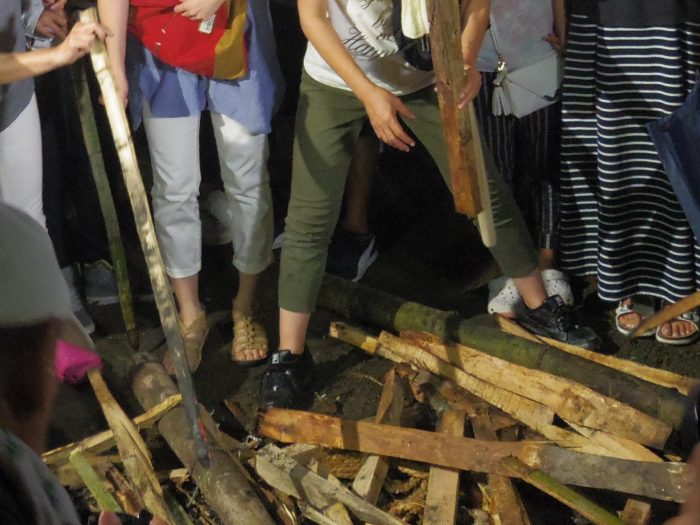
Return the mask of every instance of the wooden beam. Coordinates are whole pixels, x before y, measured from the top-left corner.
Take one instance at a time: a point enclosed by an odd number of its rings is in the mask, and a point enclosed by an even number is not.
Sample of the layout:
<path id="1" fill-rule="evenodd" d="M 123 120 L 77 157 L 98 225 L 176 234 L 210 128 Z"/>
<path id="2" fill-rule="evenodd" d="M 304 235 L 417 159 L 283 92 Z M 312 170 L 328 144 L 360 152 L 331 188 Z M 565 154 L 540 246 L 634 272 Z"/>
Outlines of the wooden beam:
<path id="1" fill-rule="evenodd" d="M 383 331 L 378 342 L 396 353 L 396 347 L 404 340 L 484 381 L 547 406 L 556 412 L 559 417 L 577 424 L 633 440 L 662 450 L 671 432 L 671 426 L 627 405 L 573 381 L 544 372 L 520 366 L 460 344 L 448 342 L 434 335 L 416 331 L 401 331 L 401 339 Z"/>
<path id="2" fill-rule="evenodd" d="M 533 468 L 541 469 L 563 483 L 593 488 L 612 490 L 664 500 L 680 501 L 684 499 L 689 478 L 686 464 L 676 463 L 656 463 L 625 460 L 576 452 L 540 442 L 488 442 L 426 431 L 365 422 L 359 422 L 294 410 L 270 409 L 261 416 L 259 431 L 262 435 L 284 443 L 304 443 L 374 454 L 379 454 L 464 470 L 509 475 L 510 471 L 501 465 L 500 460 L 508 456 L 516 457 Z"/>
<path id="3" fill-rule="evenodd" d="M 487 487 L 490 504 L 490 513 L 498 517 L 500 523 L 512 525 L 532 525 L 521 499 L 515 487 L 509 477 L 495 474 L 489 474 Z M 472 429 L 476 439 L 491 441 L 498 441 L 498 437 L 492 427 L 491 421 L 487 413 L 470 418 Z"/>
<path id="4" fill-rule="evenodd" d="M 459 492 L 460 474 L 459 470 L 433 466 L 430 470 L 430 474 L 422 525 L 454 525 L 457 516 Z M 450 410 L 442 413 L 438 426 L 437 431 L 460 437 L 464 436 L 465 412 Z"/>
<path id="5" fill-rule="evenodd" d="M 325 508 L 337 502 L 341 502 L 356 516 L 361 520 L 379 525 L 402 525 L 401 521 L 367 502 L 346 488 L 336 480 L 330 480 L 325 476 L 313 472 L 287 456 L 283 450 L 273 445 L 268 445 L 257 452 L 256 459 L 256 471 L 261 478 L 272 487 L 303 501 L 317 508 Z"/>
<path id="6" fill-rule="evenodd" d="M 501 316 L 495 315 L 494 318 L 504 332 L 538 343 L 544 343 L 565 352 L 622 372 L 654 384 L 674 389 L 686 396 L 694 386 L 700 384 L 700 380 L 649 366 L 625 359 L 589 350 L 552 339 L 537 336 L 529 332 L 513 321 Z"/>

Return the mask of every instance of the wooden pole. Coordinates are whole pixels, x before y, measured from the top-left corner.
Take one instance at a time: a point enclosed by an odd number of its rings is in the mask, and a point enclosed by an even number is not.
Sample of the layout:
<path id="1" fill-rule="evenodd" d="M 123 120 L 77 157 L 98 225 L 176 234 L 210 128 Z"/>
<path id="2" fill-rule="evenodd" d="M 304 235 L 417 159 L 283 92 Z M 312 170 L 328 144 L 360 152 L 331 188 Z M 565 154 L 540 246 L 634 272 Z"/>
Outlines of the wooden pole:
<path id="1" fill-rule="evenodd" d="M 550 346 L 503 333 L 492 318 L 486 315 L 465 319 L 455 312 L 442 311 L 334 276 L 326 274 L 319 296 L 318 305 L 360 322 L 367 322 L 392 331 L 411 330 L 429 332 L 445 339 L 455 341 L 516 364 L 568 378 L 632 406 L 678 429 L 683 417 L 686 397 L 675 391 L 654 385 L 626 374 L 580 357 L 568 354 Z"/>
<path id="2" fill-rule="evenodd" d="M 124 247 L 121 237 L 118 219 L 111 190 L 104 163 L 95 117 L 84 67 L 85 63 L 82 59 L 70 68 L 74 92 L 76 97 L 83 138 L 88 156 L 108 239 L 110 253 L 118 288 L 119 301 L 129 343 L 132 349 L 138 349 L 139 343 L 139 333 L 136 327 L 132 293 L 128 273 Z"/>
<path id="3" fill-rule="evenodd" d="M 204 465 L 208 465 L 208 452 L 199 418 L 196 396 L 184 349 L 184 343 L 179 327 L 175 304 L 157 241 L 148 201 L 139 168 L 127 117 L 112 73 L 109 58 L 104 43 L 97 41 L 91 50 L 91 59 L 103 96 L 106 110 L 114 138 L 133 212 L 138 234 L 145 257 L 161 323 L 169 348 L 172 353 L 178 384 L 183 397 L 183 406 L 188 418 L 190 432 L 194 437 L 198 459 Z M 98 20 L 96 8 L 91 8 L 80 12 L 80 20 L 89 22 Z"/>
<path id="4" fill-rule="evenodd" d="M 585 487 L 616 491 L 668 501 L 684 501 L 690 479 L 687 465 L 680 463 L 657 463 L 626 460 L 576 452 L 540 442 L 490 442 L 454 436 L 447 434 L 360 421 L 355 421 L 295 410 L 270 409 L 261 416 L 259 430 L 262 435 L 284 443 L 304 443 L 374 454 L 378 454 L 463 470 L 512 476 L 512 472 L 500 462 L 507 456 L 516 457 L 532 468 L 542 470 L 562 483 Z"/>

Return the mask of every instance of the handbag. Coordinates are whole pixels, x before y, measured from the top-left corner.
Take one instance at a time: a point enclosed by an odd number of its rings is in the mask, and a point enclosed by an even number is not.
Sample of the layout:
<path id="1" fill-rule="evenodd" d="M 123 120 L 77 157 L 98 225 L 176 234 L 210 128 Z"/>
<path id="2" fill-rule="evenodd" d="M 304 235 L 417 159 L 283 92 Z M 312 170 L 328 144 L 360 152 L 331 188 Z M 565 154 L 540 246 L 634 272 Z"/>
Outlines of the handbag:
<path id="1" fill-rule="evenodd" d="M 499 39 L 496 25 L 492 19 L 490 33 L 498 57 L 497 74 L 493 83 L 492 112 L 494 116 L 512 115 L 518 118 L 523 117 L 550 105 L 558 100 L 558 93 L 562 75 L 562 66 L 560 58 L 555 50 L 543 57 L 536 58 L 533 62 L 524 64 L 510 71 Z"/>
<path id="2" fill-rule="evenodd" d="M 247 0 L 226 0 L 209 20 L 202 21 L 192 20 L 175 12 L 173 8 L 181 2 L 177 0 L 131 0 L 129 30 L 153 55 L 166 64 L 214 79 L 225 80 L 232 80 L 245 76 L 248 70 L 247 53 L 245 39 Z"/>

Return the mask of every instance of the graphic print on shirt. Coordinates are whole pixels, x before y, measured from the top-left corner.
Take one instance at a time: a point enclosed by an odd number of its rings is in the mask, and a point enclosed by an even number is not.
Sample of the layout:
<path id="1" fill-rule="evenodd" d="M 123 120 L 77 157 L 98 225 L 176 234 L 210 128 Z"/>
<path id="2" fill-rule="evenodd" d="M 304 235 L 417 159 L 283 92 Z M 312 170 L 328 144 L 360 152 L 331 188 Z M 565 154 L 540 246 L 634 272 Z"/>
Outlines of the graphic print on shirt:
<path id="1" fill-rule="evenodd" d="M 366 59 L 373 59 L 393 55 L 399 50 L 393 35 L 392 20 L 393 0 L 339 0 L 336 7 L 343 12 L 347 18 L 348 25 L 340 33 L 341 41 L 352 55 L 362 57 Z M 333 3 L 329 4 L 329 11 Z M 330 17 L 335 18 L 332 12 Z"/>

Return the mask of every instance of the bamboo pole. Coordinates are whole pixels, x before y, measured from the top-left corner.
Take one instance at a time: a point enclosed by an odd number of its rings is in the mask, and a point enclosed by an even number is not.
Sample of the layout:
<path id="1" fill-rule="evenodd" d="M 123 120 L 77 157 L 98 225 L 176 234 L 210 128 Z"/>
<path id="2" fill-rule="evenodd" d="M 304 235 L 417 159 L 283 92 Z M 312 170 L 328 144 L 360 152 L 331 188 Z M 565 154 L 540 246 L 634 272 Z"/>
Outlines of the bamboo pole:
<path id="1" fill-rule="evenodd" d="M 132 294 L 127 267 L 124 246 L 122 242 L 117 214 L 104 162 L 88 84 L 84 67 L 84 61 L 80 60 L 70 68 L 73 87 L 78 106 L 78 110 L 83 138 L 88 156 L 108 239 L 109 248 L 118 288 L 119 301 L 129 343 L 132 349 L 138 349 L 139 343 L 139 333 L 136 326 Z"/>
<path id="2" fill-rule="evenodd" d="M 466 320 L 455 312 L 441 311 L 327 274 L 320 291 L 318 305 L 360 322 L 367 322 L 388 330 L 412 330 L 428 332 L 449 340 L 455 341 L 516 364 L 568 378 L 630 405 L 676 428 L 680 427 L 684 412 L 685 396 L 582 358 L 568 354 L 557 349 L 503 333 L 490 316 L 478 316 Z"/>
<path id="3" fill-rule="evenodd" d="M 112 74 L 108 54 L 103 42 L 96 41 L 90 53 L 94 70 L 101 88 L 109 121 L 114 137 L 126 187 L 128 192 L 141 245 L 146 261 L 158 311 L 168 347 L 172 353 L 178 385 L 183 397 L 183 406 L 188 419 L 189 429 L 193 436 L 198 460 L 205 466 L 209 464 L 208 452 L 197 408 L 197 400 L 184 349 L 184 342 L 179 328 L 174 300 L 157 241 L 149 206 L 139 168 L 128 121 Z M 80 21 L 98 21 L 96 8 L 91 8 L 80 12 Z"/>
<path id="4" fill-rule="evenodd" d="M 463 470 L 513 476 L 512 472 L 500 463 L 507 456 L 515 456 L 531 467 L 544 471 L 562 483 L 585 487 L 616 491 L 668 501 L 681 501 L 685 498 L 690 477 L 687 465 L 680 463 L 657 463 L 626 460 L 577 452 L 541 442 L 499 442 L 483 441 L 427 431 L 361 421 L 355 421 L 295 410 L 269 409 L 260 417 L 259 434 L 284 443 L 304 443 L 360 452 L 383 455 Z"/>
<path id="5" fill-rule="evenodd" d="M 563 503 L 597 525 L 626 525 L 617 516 L 609 512 L 570 488 L 562 484 L 544 472 L 531 468 L 518 459 L 513 457 L 503 458 L 502 463 L 525 481 L 534 486 Z"/>

